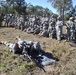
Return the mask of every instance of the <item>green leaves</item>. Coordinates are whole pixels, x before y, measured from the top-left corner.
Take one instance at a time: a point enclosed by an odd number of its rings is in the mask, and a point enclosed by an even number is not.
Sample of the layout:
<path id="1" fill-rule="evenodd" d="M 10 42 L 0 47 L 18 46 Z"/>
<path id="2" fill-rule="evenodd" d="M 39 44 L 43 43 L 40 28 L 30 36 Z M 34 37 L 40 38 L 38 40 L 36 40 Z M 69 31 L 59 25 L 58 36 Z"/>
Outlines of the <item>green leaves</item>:
<path id="1" fill-rule="evenodd" d="M 58 10 L 60 13 L 62 9 L 65 8 L 64 10 L 66 11 L 70 10 L 70 9 L 72 6 L 72 0 L 49 0 L 47 1 L 51 2 L 52 6 Z"/>

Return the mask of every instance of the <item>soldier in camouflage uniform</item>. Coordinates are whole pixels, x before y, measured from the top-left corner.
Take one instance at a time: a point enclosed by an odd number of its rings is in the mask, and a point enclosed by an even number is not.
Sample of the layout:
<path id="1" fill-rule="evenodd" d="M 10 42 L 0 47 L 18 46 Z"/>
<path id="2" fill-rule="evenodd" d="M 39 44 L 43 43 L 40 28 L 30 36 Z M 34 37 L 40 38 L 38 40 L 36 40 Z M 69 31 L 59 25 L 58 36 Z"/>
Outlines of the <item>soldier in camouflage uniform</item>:
<path id="1" fill-rule="evenodd" d="M 8 14 L 7 13 L 4 17 L 5 24 L 4 25 L 8 27 L 9 25 L 10 15 Z"/>
<path id="2" fill-rule="evenodd" d="M 55 28 L 56 20 L 53 15 L 52 15 L 49 21 L 49 28 L 48 29 L 49 33 L 49 37 L 53 37 L 52 38 L 56 35 L 53 36 L 54 33 L 55 35 L 55 31 L 56 29 Z"/>
<path id="3" fill-rule="evenodd" d="M 73 41 L 74 40 L 75 30 L 74 18 L 72 17 L 70 17 L 68 22 L 66 24 L 67 29 L 65 30 L 67 31 L 66 36 L 66 40 L 71 41 Z"/>
<path id="4" fill-rule="evenodd" d="M 49 32 L 48 31 L 47 24 L 45 22 L 43 25 L 43 29 L 41 33 L 41 35 L 45 37 L 49 37 Z"/>
<path id="5" fill-rule="evenodd" d="M 62 31 L 63 21 L 62 23 L 60 15 L 57 19 L 56 26 L 56 36 L 58 41 L 61 41 Z"/>
<path id="6" fill-rule="evenodd" d="M 20 17 L 21 27 L 21 31 L 25 30 L 24 29 L 24 16 L 22 14 Z"/>
<path id="7" fill-rule="evenodd" d="M 37 26 L 34 30 L 34 34 L 39 34 L 40 32 L 40 26 L 36 25 Z"/>

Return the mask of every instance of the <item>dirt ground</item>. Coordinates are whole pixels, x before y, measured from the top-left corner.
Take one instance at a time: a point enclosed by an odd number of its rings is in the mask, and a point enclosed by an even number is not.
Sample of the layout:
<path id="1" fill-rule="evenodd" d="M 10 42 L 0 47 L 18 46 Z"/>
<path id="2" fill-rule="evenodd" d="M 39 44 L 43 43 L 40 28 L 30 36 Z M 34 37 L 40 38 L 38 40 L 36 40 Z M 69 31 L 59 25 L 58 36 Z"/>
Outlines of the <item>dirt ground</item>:
<path id="1" fill-rule="evenodd" d="M 44 67 L 44 69 L 47 71 L 45 72 L 34 64 L 33 62 L 29 62 L 27 63 L 24 59 L 24 58 L 17 56 L 10 52 L 8 47 L 4 46 L 5 45 L 0 44 L 0 75 L 76 75 L 76 47 L 71 47 L 69 44 L 69 42 L 67 42 L 64 40 L 63 39 L 60 43 L 55 39 L 48 38 L 39 36 L 39 35 L 28 34 L 25 32 L 23 32 L 17 29 L 8 27 L 9 28 L 4 27 L 0 27 L 0 41 L 16 42 L 15 38 L 20 35 L 22 39 L 24 39 L 34 41 L 39 41 L 43 50 L 52 54 L 54 54 L 52 55 L 58 59 L 60 60 L 56 62 Z"/>

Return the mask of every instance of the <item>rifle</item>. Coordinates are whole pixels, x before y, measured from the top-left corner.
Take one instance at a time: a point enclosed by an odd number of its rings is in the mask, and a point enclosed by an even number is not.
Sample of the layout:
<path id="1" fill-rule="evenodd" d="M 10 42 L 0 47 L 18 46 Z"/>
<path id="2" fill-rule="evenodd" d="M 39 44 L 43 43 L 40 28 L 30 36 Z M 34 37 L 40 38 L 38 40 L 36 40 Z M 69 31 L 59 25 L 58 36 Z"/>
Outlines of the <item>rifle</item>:
<path id="1" fill-rule="evenodd" d="M 28 55 L 28 54 L 25 47 L 23 49 L 23 54 L 25 59 L 26 57 L 31 61 L 35 63 L 36 63 L 37 66 L 45 72 L 46 72 L 43 65 L 39 62 L 37 58 L 33 58 L 32 56 Z"/>

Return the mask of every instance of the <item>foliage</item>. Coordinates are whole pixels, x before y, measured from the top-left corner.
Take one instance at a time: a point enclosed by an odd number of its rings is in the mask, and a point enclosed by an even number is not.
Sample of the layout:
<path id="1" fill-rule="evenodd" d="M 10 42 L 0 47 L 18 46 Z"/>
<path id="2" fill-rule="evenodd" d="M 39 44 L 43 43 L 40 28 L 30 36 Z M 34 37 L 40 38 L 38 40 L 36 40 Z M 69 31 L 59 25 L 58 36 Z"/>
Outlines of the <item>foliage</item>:
<path id="1" fill-rule="evenodd" d="M 49 16 L 53 14 L 52 11 L 47 8 L 43 8 L 42 6 L 37 6 L 39 5 L 35 6 L 31 5 L 33 4 L 28 4 L 24 1 L 26 0 L 6 0 L 7 5 L 1 6 L 2 10 L 1 11 L 5 13 L 3 14 L 11 14 L 9 13 L 15 14 L 13 13 L 20 14 L 30 15 L 28 14 L 33 15 L 40 15 L 40 16 L 48 14 L 46 15 Z M 5 4 L 4 2 L 3 4 Z"/>
<path id="2" fill-rule="evenodd" d="M 38 6 L 34 6 L 30 4 L 27 8 L 26 10 L 28 14 L 35 15 L 33 14 L 37 15 L 41 15 L 39 16 L 44 15 L 48 14 L 47 15 L 49 16 L 53 14 L 52 11 L 47 8 L 44 8 L 41 6 L 36 5 Z"/>
<path id="3" fill-rule="evenodd" d="M 73 16 L 74 18 L 76 15 L 76 6 L 75 6 L 72 8 L 71 9 L 68 13 L 65 14 L 64 19 L 64 20 L 68 20 L 69 18 Z"/>
<path id="4" fill-rule="evenodd" d="M 47 1 L 51 2 L 52 6 L 57 9 L 58 12 L 59 10 L 60 16 L 62 12 L 63 14 L 63 7 L 65 11 L 71 10 L 70 9 L 72 6 L 72 0 L 49 0 Z"/>
<path id="5" fill-rule="evenodd" d="M 11 6 L 13 7 L 9 10 L 13 9 L 13 13 L 17 12 L 18 14 L 22 14 L 26 13 L 26 8 L 27 4 L 26 4 L 25 0 L 6 0 L 10 7 Z"/>
<path id="6" fill-rule="evenodd" d="M 75 6 L 71 8 L 70 12 L 71 16 L 74 16 L 72 17 L 76 16 L 76 4 Z"/>

